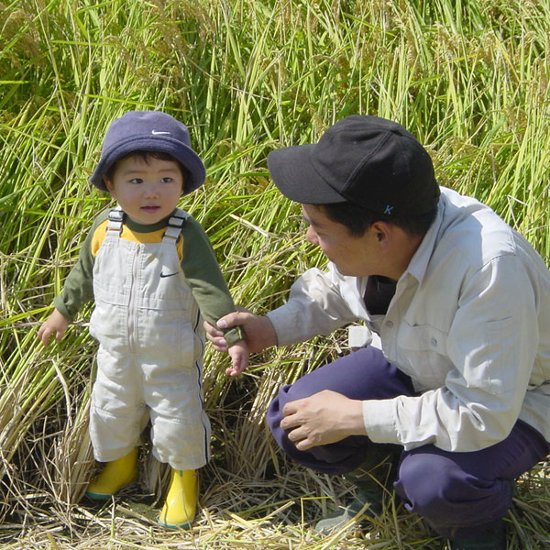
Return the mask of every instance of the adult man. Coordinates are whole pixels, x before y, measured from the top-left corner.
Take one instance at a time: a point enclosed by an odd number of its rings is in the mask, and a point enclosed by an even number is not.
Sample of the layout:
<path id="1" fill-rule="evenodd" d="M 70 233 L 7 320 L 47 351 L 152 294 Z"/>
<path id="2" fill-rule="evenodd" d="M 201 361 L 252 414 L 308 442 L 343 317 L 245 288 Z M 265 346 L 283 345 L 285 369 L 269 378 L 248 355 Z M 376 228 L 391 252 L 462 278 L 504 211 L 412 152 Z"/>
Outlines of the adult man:
<path id="1" fill-rule="evenodd" d="M 380 340 L 379 347 L 367 346 L 313 372 L 281 390 L 268 410 L 268 421 L 277 443 L 297 462 L 326 473 L 351 473 L 366 500 L 372 496 L 372 483 L 364 473 L 386 454 L 401 454 L 395 469 L 394 489 L 409 510 L 419 513 L 440 535 L 451 540 L 451 548 L 505 549 L 504 517 L 511 503 L 513 480 L 550 453 L 550 273 L 535 250 L 487 207 L 437 184 L 429 155 L 413 136 L 396 123 L 373 116 L 349 116 L 328 129 L 317 144 L 285 148 L 269 153 L 268 164 L 272 179 L 284 195 L 302 205 L 303 216 L 308 224 L 307 239 L 320 247 L 329 259 L 328 271 L 309 270 L 294 283 L 287 303 L 263 317 L 246 312 L 227 315 L 218 326 L 243 325 L 251 351 L 303 341 L 361 319 Z M 220 332 L 210 326 L 208 336 L 218 350 L 226 349 Z"/>

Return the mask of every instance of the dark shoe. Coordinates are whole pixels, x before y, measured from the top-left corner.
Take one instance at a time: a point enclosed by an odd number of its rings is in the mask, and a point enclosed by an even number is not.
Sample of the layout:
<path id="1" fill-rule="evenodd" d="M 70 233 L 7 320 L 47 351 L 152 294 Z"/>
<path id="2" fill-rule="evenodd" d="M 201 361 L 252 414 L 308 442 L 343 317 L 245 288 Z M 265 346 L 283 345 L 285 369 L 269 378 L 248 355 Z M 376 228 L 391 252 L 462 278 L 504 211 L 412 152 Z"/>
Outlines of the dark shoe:
<path id="1" fill-rule="evenodd" d="M 315 531 L 319 533 L 330 533 L 339 529 L 359 514 L 362 514 L 362 521 L 369 518 L 375 517 L 381 513 L 383 505 L 383 489 L 364 491 L 361 487 L 357 487 L 356 495 L 348 506 L 343 507 L 328 514 L 316 523 L 315 527 Z"/>
<path id="2" fill-rule="evenodd" d="M 451 550 L 506 550 L 507 546 L 506 541 L 506 533 L 504 521 L 500 519 L 492 523 L 477 529 L 469 535 L 455 538 L 449 541 Z"/>
<path id="3" fill-rule="evenodd" d="M 384 507 L 384 499 L 390 492 L 389 488 L 395 474 L 395 466 L 402 450 L 400 446 L 371 444 L 365 461 L 355 470 L 344 477 L 356 486 L 356 495 L 348 505 L 329 514 L 316 523 L 315 530 L 319 533 L 326 533 L 338 530 L 360 513 L 363 521 L 381 514 Z"/>

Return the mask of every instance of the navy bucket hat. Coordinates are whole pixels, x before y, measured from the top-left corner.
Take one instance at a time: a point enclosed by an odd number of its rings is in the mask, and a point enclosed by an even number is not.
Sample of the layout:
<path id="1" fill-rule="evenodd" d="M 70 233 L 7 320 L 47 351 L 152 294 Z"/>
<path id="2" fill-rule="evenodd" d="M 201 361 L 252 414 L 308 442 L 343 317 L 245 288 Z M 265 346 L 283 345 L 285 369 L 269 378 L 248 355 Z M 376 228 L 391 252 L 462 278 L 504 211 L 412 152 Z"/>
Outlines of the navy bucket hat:
<path id="1" fill-rule="evenodd" d="M 268 168 L 275 184 L 286 197 L 301 204 L 324 204 L 348 202 L 387 216 L 413 216 L 428 213 L 437 206 L 440 194 L 440 189 L 435 177 L 432 161 L 428 153 L 412 134 L 396 123 L 380 117 L 364 115 L 352 115 L 342 119 L 326 130 L 317 143 L 283 148 L 270 152 L 267 159 Z"/>
<path id="2" fill-rule="evenodd" d="M 106 192 L 103 177 L 114 163 L 120 159 L 136 151 L 167 153 L 184 166 L 188 172 L 188 176 L 185 182 L 184 194 L 188 194 L 196 189 L 204 182 L 206 175 L 204 164 L 200 158 L 192 148 L 188 130 L 186 126 L 169 115 L 158 111 L 130 111 L 111 123 L 104 138 L 100 160 L 89 180 L 95 186 Z"/>

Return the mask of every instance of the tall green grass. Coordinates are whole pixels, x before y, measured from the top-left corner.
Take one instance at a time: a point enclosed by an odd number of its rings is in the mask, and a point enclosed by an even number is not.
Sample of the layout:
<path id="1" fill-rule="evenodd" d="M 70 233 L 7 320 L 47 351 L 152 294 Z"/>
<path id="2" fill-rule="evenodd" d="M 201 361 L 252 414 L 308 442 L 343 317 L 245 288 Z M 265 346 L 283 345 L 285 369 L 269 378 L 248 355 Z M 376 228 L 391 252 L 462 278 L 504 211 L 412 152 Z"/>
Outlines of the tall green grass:
<path id="1" fill-rule="evenodd" d="M 425 143 L 434 160 L 440 183 L 483 199 L 529 239 L 548 261 L 550 257 L 549 188 L 550 144 L 548 38 L 550 34 L 550 3 L 512 0 L 357 1 L 301 0 L 163 1 L 19 0 L 0 4 L 0 313 L 0 518 L 17 526 L 40 520 L 48 506 L 53 506 L 65 527 L 72 524 L 70 513 L 93 469 L 86 432 L 86 419 L 95 345 L 86 332 L 87 309 L 61 345 L 41 349 L 35 335 L 76 256 L 92 216 L 109 201 L 87 183 L 109 122 L 130 109 L 163 109 L 189 125 L 194 145 L 209 169 L 206 185 L 181 203 L 206 227 L 237 301 L 261 313 L 283 302 L 292 279 L 309 266 L 324 264 L 320 253 L 304 243 L 298 208 L 281 197 L 270 183 L 264 158 L 272 148 L 315 141 L 329 124 L 351 113 L 377 114 L 400 121 Z M 255 356 L 248 374 L 234 383 L 222 375 L 228 358 L 208 352 L 204 392 L 214 427 L 215 466 L 249 481 L 286 473 L 289 466 L 272 448 L 262 420 L 265 407 L 279 386 L 339 353 L 344 341 L 338 336 Z M 514 524 L 515 531 L 536 548 L 550 528 L 549 512 L 533 506 L 534 528 Z M 403 547 L 393 522 L 383 535 L 392 547 Z M 162 484 L 161 473 L 151 483 Z"/>

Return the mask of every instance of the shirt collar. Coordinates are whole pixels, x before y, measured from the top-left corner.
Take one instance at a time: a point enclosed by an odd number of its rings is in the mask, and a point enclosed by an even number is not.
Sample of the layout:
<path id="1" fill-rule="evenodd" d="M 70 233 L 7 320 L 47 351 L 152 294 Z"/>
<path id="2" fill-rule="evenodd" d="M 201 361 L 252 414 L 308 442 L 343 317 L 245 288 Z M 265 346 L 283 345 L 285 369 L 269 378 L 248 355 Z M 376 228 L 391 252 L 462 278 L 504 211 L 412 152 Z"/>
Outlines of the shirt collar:
<path id="1" fill-rule="evenodd" d="M 438 205 L 436 218 L 425 235 L 420 245 L 413 256 L 407 268 L 401 278 L 405 278 L 407 275 L 411 275 L 420 283 L 425 275 L 431 256 L 436 245 L 445 214 L 446 205 L 444 195 L 441 193 Z"/>
<path id="2" fill-rule="evenodd" d="M 130 230 L 140 233 L 151 233 L 159 230 L 165 228 L 168 223 L 168 221 L 173 214 L 165 218 L 154 224 L 141 224 L 132 220 L 125 212 L 125 218 L 124 222 Z"/>

